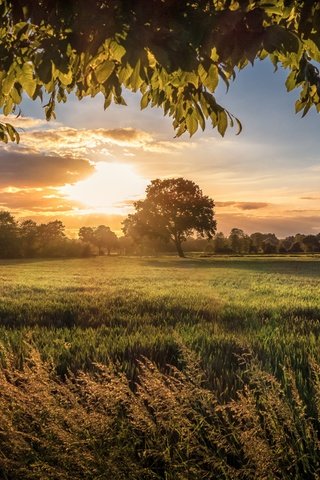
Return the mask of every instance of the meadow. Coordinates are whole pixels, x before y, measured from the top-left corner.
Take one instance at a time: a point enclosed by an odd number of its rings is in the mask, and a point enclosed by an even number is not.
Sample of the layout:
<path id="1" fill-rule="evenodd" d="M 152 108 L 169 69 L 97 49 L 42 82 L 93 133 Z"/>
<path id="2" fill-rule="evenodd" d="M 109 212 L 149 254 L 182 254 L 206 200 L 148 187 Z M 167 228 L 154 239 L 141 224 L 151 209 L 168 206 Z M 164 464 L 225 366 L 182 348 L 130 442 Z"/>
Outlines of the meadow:
<path id="1" fill-rule="evenodd" d="M 0 358 L 2 369 L 0 384 L 0 472 L 5 479 L 33 478 L 152 479 L 227 479 L 320 478 L 320 380 L 320 348 L 320 256 L 180 258 L 168 257 L 99 257 L 87 259 L 2 261 L 0 265 Z"/>

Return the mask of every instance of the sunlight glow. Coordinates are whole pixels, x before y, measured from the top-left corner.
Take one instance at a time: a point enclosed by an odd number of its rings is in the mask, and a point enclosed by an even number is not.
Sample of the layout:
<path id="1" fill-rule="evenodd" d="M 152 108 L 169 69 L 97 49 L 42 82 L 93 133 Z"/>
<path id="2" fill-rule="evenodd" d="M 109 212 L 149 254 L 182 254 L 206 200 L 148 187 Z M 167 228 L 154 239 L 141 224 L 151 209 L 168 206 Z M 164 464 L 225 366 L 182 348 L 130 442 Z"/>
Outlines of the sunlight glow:
<path id="1" fill-rule="evenodd" d="M 100 162 L 95 165 L 96 172 L 86 179 L 71 185 L 66 185 L 60 188 L 60 192 L 69 199 L 80 202 L 84 205 L 93 209 L 98 212 L 123 214 L 127 213 L 131 206 L 133 201 L 143 197 L 148 180 L 138 175 L 134 170 L 133 166 L 126 164 Z"/>

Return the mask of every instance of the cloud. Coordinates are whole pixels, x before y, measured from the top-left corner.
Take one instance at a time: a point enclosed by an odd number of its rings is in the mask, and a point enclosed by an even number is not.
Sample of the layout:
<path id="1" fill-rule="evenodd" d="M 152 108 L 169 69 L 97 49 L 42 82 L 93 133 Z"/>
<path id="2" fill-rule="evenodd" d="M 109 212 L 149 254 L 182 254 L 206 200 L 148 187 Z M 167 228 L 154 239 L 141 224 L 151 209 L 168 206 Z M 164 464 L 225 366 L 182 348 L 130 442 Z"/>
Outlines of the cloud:
<path id="1" fill-rule="evenodd" d="M 184 151 L 195 149 L 197 145 L 195 142 L 188 142 L 179 140 L 173 141 L 166 141 L 159 139 L 157 134 L 152 134 L 146 131 L 132 128 L 100 129 L 79 129 L 68 127 L 61 127 L 58 123 L 58 128 L 50 129 L 33 129 L 22 134 L 21 140 L 21 144 L 18 146 L 11 144 L 6 146 L 6 150 L 19 152 L 23 148 L 31 152 L 46 153 L 44 154 L 79 157 L 85 157 L 90 158 L 95 161 L 102 160 L 106 157 L 114 156 L 119 162 L 128 157 L 138 156 L 136 161 L 138 164 L 142 160 L 141 156 L 145 155 L 147 160 L 150 164 L 150 153 L 155 154 L 158 158 L 164 155 L 168 155 L 178 157 L 185 157 Z"/>
<path id="2" fill-rule="evenodd" d="M 305 200 L 320 200 L 320 196 L 316 197 L 318 196 L 302 196 L 304 197 L 300 197 L 300 199 Z"/>
<path id="3" fill-rule="evenodd" d="M 227 201 L 223 202 L 215 202 L 216 206 L 222 208 L 232 206 L 239 209 L 244 210 L 254 210 L 264 208 L 270 206 L 270 204 L 265 202 L 242 202 L 230 201 Z"/>
<path id="4" fill-rule="evenodd" d="M 32 187 L 37 187 L 58 186 L 79 181 L 94 172 L 94 166 L 87 160 L 78 158 L 44 155 L 35 153 L 29 154 L 22 154 L 14 152 L 2 152 L 0 155 L 0 186 L 4 187 L 11 186 L 23 188 Z"/>
<path id="5" fill-rule="evenodd" d="M 15 188 L 7 188 L 0 191 L 0 209 L 5 210 L 13 210 L 39 212 L 56 212 L 65 213 L 81 206 L 79 202 L 71 201 L 58 194 L 57 190 L 48 188 L 25 188 L 21 189 Z"/>
<path id="6" fill-rule="evenodd" d="M 216 203 L 215 201 L 215 206 L 218 207 L 224 208 L 225 207 L 234 206 L 236 202 L 232 201 L 217 201 Z"/>
<path id="7" fill-rule="evenodd" d="M 3 123 L 8 123 L 10 124 L 19 130 L 20 129 L 30 129 L 39 128 L 39 127 L 48 125 L 48 122 L 44 119 L 43 119 L 21 116 L 18 117 L 14 115 L 7 115 L 9 116 L 0 115 L 0 122 Z M 54 124 L 57 125 L 56 121 Z"/>
<path id="8" fill-rule="evenodd" d="M 264 208 L 270 205 L 269 203 L 263 202 L 237 202 L 239 203 L 235 203 L 235 207 L 236 207 L 242 210 L 254 210 Z"/>
<path id="9" fill-rule="evenodd" d="M 104 129 L 78 129 L 67 127 L 61 127 L 54 129 L 50 129 L 36 130 L 24 133 L 22 140 L 23 146 L 33 149 L 39 152 L 44 152 L 52 154 L 79 156 L 95 155 L 101 153 L 104 155 L 109 155 L 109 148 L 116 147 L 135 149 L 144 149 L 149 145 L 153 145 L 154 141 L 152 135 L 144 131 L 138 130 L 132 128 Z"/>

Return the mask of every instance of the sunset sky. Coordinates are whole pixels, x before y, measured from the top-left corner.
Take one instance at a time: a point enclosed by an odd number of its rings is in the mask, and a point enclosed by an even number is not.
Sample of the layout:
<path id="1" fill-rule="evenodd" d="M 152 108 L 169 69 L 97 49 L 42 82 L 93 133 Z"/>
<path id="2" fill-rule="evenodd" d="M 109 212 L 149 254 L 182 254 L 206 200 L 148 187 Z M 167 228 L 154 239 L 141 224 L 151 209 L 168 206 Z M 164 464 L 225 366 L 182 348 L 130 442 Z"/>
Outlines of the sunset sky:
<path id="1" fill-rule="evenodd" d="M 22 105 L 22 118 L 9 120 L 15 125 L 22 128 L 20 144 L 1 145 L 0 158 L 0 209 L 11 211 L 18 218 L 32 218 L 38 222 L 45 222 L 59 218 L 64 221 L 70 235 L 76 234 L 80 226 L 108 225 L 119 234 L 123 218 L 132 208 L 132 202 L 144 196 L 145 187 L 151 179 L 182 176 L 198 183 L 204 192 L 215 200 L 218 230 L 228 234 L 232 227 L 243 228 L 248 234 L 258 231 L 275 233 L 281 237 L 294 233 L 320 233 L 320 116 L 313 112 L 303 119 L 294 114 L 294 103 L 298 95 L 298 90 L 287 94 L 284 86 L 286 72 L 280 70 L 274 74 L 270 62 L 264 61 L 239 73 L 227 94 L 221 85 L 216 98 L 241 120 L 244 128 L 238 137 L 231 129 L 223 140 L 209 125 L 204 133 L 199 132 L 190 139 L 188 134 L 175 140 L 170 118 L 164 117 L 160 109 L 147 109 L 141 112 L 139 108 L 140 95 L 126 94 L 128 107 L 113 106 L 104 112 L 102 97 L 90 98 L 80 102 L 71 96 L 67 104 L 57 106 L 57 122 L 46 122 L 41 104 L 26 99 Z"/>

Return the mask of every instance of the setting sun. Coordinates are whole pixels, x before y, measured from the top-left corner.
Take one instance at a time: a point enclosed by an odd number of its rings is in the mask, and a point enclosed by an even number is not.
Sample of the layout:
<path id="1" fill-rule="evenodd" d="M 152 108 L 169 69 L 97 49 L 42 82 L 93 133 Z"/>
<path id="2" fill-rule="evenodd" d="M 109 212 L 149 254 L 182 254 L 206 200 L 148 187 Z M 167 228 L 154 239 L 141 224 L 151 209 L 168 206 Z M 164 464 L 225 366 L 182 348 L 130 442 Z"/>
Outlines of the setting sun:
<path id="1" fill-rule="evenodd" d="M 121 164 L 100 162 L 95 165 L 95 173 L 86 179 L 71 185 L 64 185 L 59 191 L 69 199 L 80 202 L 87 207 L 93 208 L 97 211 L 108 213 L 118 213 L 125 214 L 133 200 L 143 196 L 148 180 L 138 175 L 132 166 L 127 164 Z"/>

